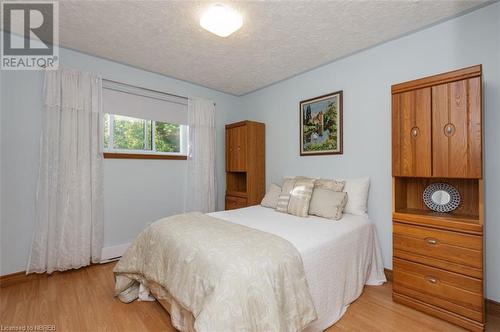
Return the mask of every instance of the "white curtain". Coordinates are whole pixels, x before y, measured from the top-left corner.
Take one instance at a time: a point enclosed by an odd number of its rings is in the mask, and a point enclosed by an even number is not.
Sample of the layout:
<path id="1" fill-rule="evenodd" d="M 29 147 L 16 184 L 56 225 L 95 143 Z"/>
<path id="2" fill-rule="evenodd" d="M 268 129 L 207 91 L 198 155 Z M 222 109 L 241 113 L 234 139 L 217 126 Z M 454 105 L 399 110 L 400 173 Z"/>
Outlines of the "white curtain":
<path id="1" fill-rule="evenodd" d="M 188 149 L 187 172 L 187 183 L 185 199 L 185 207 L 186 211 L 214 212 L 216 205 L 216 180 L 215 157 L 215 107 L 213 101 L 196 98 L 188 100 L 188 116 L 189 136 Z"/>
<path id="2" fill-rule="evenodd" d="M 40 160 L 36 204 L 36 222 L 31 251 L 27 272 L 48 273 L 78 268 L 100 260 L 103 238 L 103 176 L 101 143 L 102 129 L 102 79 L 92 74 L 65 69 L 55 71 L 46 71 L 44 85 L 44 104 L 42 118 L 42 130 L 40 142 Z"/>

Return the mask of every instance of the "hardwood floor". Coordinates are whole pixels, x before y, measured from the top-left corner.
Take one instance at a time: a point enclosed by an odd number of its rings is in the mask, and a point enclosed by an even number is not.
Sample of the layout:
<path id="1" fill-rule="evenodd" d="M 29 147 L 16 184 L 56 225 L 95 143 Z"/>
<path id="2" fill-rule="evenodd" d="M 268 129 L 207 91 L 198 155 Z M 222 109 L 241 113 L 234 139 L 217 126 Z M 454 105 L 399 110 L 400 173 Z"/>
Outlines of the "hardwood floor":
<path id="1" fill-rule="evenodd" d="M 38 279 L 0 289 L 0 328 L 5 331 L 7 327 L 18 326 L 48 325 L 47 330 L 66 331 L 175 331 L 165 310 L 156 302 L 134 302 L 126 305 L 113 297 L 114 280 L 112 270 L 114 263 L 110 263 L 57 274 L 47 278 Z M 343 318 L 335 325 L 327 330 L 329 332 L 346 331 L 463 331 L 462 329 L 404 306 L 393 303 L 391 297 L 391 283 L 381 286 L 367 286 L 362 296 L 352 304 Z M 500 331 L 500 318 L 488 317 L 487 331 Z"/>

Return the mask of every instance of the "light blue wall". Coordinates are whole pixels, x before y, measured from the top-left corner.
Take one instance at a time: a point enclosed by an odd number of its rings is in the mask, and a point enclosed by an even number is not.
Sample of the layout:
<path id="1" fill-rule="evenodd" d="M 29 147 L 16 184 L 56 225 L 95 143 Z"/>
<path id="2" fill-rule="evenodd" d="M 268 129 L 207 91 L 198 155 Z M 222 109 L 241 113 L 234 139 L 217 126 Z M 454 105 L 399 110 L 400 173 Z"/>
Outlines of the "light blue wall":
<path id="1" fill-rule="evenodd" d="M 369 215 L 376 225 L 386 267 L 392 267 L 391 212 L 391 124 L 390 88 L 392 84 L 477 64 L 483 64 L 484 76 L 484 108 L 486 203 L 486 279 L 488 298 L 500 301 L 500 135 L 498 129 L 500 122 L 500 2 L 468 14 L 407 36 L 375 47 L 281 82 L 242 97 L 245 107 L 245 114 L 241 117 L 266 122 L 266 171 L 267 185 L 273 182 L 280 182 L 283 175 L 298 175 L 348 177 L 371 176 L 371 188 L 369 202 Z M 344 90 L 344 155 L 299 157 L 299 101 L 338 90 Z"/>
<path id="2" fill-rule="evenodd" d="M 42 83 L 42 73 L 33 71 L 1 71 L 1 201 L 0 243 L 1 275 L 24 270 L 29 252 L 35 217 L 35 199 L 39 151 L 39 138 L 41 127 Z M 162 217 L 182 212 L 184 201 L 185 161 L 165 160 L 116 160 L 106 159 L 104 167 L 105 232 L 104 241 L 105 247 L 131 242 L 142 228 L 148 223 Z M 61 64 L 69 67 L 100 74 L 105 78 L 155 90 L 191 97 L 196 96 L 213 100 L 217 105 L 216 117 L 217 133 L 218 206 L 222 210 L 225 188 L 224 163 L 224 125 L 237 117 L 241 109 L 241 102 L 239 98 L 199 86 L 66 49 L 60 49 Z"/>
<path id="3" fill-rule="evenodd" d="M 390 88 L 392 84 L 462 67 L 482 63 L 484 72 L 484 109 L 486 201 L 486 277 L 488 297 L 500 302 L 500 154 L 498 149 L 500 134 L 497 129 L 500 121 L 500 3 L 496 3 L 466 15 L 362 52 L 239 98 L 184 82 L 69 50 L 61 49 L 61 60 L 64 65 L 101 74 L 106 78 L 152 89 L 188 96 L 199 96 L 214 100 L 217 104 L 217 153 L 219 208 L 223 208 L 224 180 L 224 123 L 246 119 L 266 122 L 266 170 L 267 184 L 281 181 L 281 176 L 298 174 L 320 176 L 354 177 L 370 175 L 372 182 L 369 203 L 369 214 L 376 224 L 386 267 L 391 267 L 392 246 L 391 235 Z M 34 206 L 38 161 L 38 147 L 40 128 L 42 74 L 35 72 L 0 72 L 1 98 L 0 138 L 1 150 L 1 219 L 0 223 L 1 275 L 23 270 L 27 259 L 34 221 Z M 179 175 L 186 169 L 183 161 L 135 161 L 105 160 L 105 246 L 111 246 L 129 242 L 146 223 L 168 214 L 180 212 L 182 204 L 182 179 Z M 300 100 L 338 90 L 344 90 L 344 154 L 339 156 L 298 157 L 298 104 Z"/>

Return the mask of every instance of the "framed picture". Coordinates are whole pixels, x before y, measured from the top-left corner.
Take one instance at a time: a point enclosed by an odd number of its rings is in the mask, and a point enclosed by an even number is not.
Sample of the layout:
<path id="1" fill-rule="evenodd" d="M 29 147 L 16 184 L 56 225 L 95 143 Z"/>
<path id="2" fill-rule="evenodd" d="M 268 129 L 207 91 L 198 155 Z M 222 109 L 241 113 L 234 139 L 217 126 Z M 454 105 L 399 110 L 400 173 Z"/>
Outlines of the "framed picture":
<path id="1" fill-rule="evenodd" d="M 343 91 L 338 91 L 329 94 L 310 99 L 300 101 L 300 156 L 314 155 L 341 154 L 343 153 L 342 104 Z"/>

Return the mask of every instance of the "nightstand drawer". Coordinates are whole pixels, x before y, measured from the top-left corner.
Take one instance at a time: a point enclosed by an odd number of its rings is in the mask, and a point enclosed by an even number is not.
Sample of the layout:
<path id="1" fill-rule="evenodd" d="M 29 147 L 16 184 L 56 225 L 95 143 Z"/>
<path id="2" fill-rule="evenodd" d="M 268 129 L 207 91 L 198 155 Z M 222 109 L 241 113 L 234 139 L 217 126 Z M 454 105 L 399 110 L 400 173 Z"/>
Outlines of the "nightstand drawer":
<path id="1" fill-rule="evenodd" d="M 394 291 L 443 308 L 449 310 L 476 320 L 480 320 L 482 316 L 483 305 L 482 288 L 482 281 L 478 279 L 439 269 L 395 258 L 394 261 Z"/>
<path id="2" fill-rule="evenodd" d="M 468 266 L 478 269 L 482 269 L 483 258 L 482 255 L 482 238 L 479 236 L 465 234 L 449 231 L 437 230 L 431 228 L 394 223 L 393 228 L 394 237 L 393 238 L 395 251 L 404 251 Z"/>
<path id="3" fill-rule="evenodd" d="M 228 210 L 236 209 L 246 207 L 247 205 L 247 199 L 245 198 L 234 196 L 232 196 L 226 195 L 225 202 L 225 209 Z"/>

